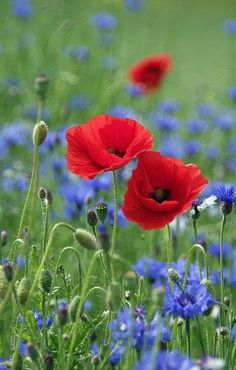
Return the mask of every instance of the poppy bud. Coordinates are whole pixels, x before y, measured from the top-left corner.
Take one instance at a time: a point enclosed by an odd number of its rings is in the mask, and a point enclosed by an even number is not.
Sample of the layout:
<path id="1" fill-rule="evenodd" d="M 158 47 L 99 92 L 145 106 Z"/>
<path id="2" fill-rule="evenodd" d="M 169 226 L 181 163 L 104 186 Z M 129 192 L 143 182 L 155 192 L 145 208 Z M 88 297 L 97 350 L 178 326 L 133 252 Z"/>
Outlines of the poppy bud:
<path id="1" fill-rule="evenodd" d="M 98 248 L 98 244 L 95 237 L 89 232 L 86 230 L 79 228 L 75 231 L 74 236 L 75 238 L 78 243 L 84 248 L 90 250 L 95 250 Z"/>
<path id="2" fill-rule="evenodd" d="M 98 218 L 95 212 L 91 209 L 89 209 L 87 213 L 87 222 L 89 225 L 93 227 L 96 226 L 98 222 Z"/>
<path id="3" fill-rule="evenodd" d="M 116 311 L 120 309 L 122 303 L 123 297 L 123 291 L 118 282 L 113 282 L 109 285 L 107 295 L 107 302 L 108 308 L 112 311 Z"/>
<path id="4" fill-rule="evenodd" d="M 48 87 L 49 81 L 49 80 L 46 74 L 41 74 L 37 76 L 34 81 L 34 85 L 36 94 L 38 95 L 41 100 L 45 100 Z"/>
<path id="5" fill-rule="evenodd" d="M 49 270 L 48 269 L 44 269 L 41 271 L 40 282 L 41 288 L 42 288 L 44 292 L 49 293 L 51 288 L 52 282 L 52 276 Z"/>
<path id="6" fill-rule="evenodd" d="M 0 299 L 4 299 L 6 293 L 8 288 L 9 283 L 8 282 L 5 277 L 4 271 L 3 270 L 3 266 L 0 266 Z"/>
<path id="7" fill-rule="evenodd" d="M 133 271 L 129 271 L 125 273 L 124 278 L 124 285 L 125 289 L 130 291 L 133 292 L 134 292 L 136 288 L 138 283 L 138 279 L 137 274 Z"/>
<path id="8" fill-rule="evenodd" d="M 0 239 L 0 246 L 3 247 L 7 244 L 8 238 L 8 234 L 4 229 L 2 232 L 1 230 Z"/>
<path id="9" fill-rule="evenodd" d="M 25 277 L 21 280 L 21 281 L 18 287 L 17 292 L 18 297 L 19 301 L 20 304 L 23 305 L 27 302 L 28 297 L 31 286 L 31 283 L 29 279 Z"/>
<path id="10" fill-rule="evenodd" d="M 54 368 L 54 362 L 53 357 L 51 352 L 48 352 L 44 357 L 44 364 L 45 370 L 53 370 Z"/>
<path id="11" fill-rule="evenodd" d="M 6 280 L 10 282 L 11 281 L 12 281 L 14 273 L 14 270 L 12 266 L 9 262 L 7 262 L 3 264 L 3 270 Z"/>
<path id="12" fill-rule="evenodd" d="M 233 207 L 233 203 L 223 202 L 222 203 L 221 207 L 222 213 L 222 214 L 226 216 L 232 213 Z"/>
<path id="13" fill-rule="evenodd" d="M 179 282 L 179 275 L 177 271 L 171 268 L 169 268 L 168 271 L 168 275 L 171 281 L 175 282 Z"/>
<path id="14" fill-rule="evenodd" d="M 66 305 L 64 304 L 60 304 L 58 308 L 58 314 L 57 316 L 59 325 L 62 326 L 63 326 L 67 323 L 68 319 L 68 310 Z"/>
<path id="15" fill-rule="evenodd" d="M 33 135 L 33 142 L 36 147 L 41 145 L 45 140 L 47 136 L 48 132 L 48 128 L 45 122 L 44 121 L 40 121 L 34 126 Z"/>
<path id="16" fill-rule="evenodd" d="M 38 191 L 38 197 L 42 200 L 46 199 L 47 201 L 48 199 L 48 203 L 51 204 L 53 199 L 52 200 L 52 195 L 50 191 L 48 189 L 41 187 L 40 187 Z"/>
<path id="17" fill-rule="evenodd" d="M 75 322 L 76 320 L 77 311 L 80 299 L 80 298 L 77 294 L 72 300 L 69 306 L 69 316 L 72 322 Z"/>
<path id="18" fill-rule="evenodd" d="M 27 352 L 29 356 L 33 362 L 37 362 L 38 358 L 39 355 L 37 350 L 33 344 L 32 343 L 28 343 L 27 348 Z"/>
<path id="19" fill-rule="evenodd" d="M 96 206 L 97 215 L 99 219 L 102 222 L 100 223 L 104 223 L 104 222 L 106 218 L 108 209 L 108 205 L 107 204 L 103 202 L 99 202 Z"/>

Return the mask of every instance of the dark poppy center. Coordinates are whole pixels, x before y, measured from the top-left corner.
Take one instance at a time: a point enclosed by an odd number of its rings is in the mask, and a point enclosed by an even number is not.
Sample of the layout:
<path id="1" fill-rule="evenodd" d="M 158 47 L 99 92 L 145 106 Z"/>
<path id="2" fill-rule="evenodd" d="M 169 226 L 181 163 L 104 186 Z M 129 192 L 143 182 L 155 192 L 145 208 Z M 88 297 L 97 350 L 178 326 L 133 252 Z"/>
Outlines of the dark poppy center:
<path id="1" fill-rule="evenodd" d="M 184 307 L 189 304 L 187 303 L 194 304 L 196 303 L 196 297 L 195 297 L 188 293 L 181 293 L 179 297 L 177 299 L 178 303 L 183 307 Z"/>
<path id="2" fill-rule="evenodd" d="M 147 69 L 147 73 L 154 74 L 159 72 L 160 70 L 158 67 L 152 66 Z"/>
<path id="3" fill-rule="evenodd" d="M 162 189 L 158 187 L 154 190 L 156 191 L 149 194 L 151 198 L 152 198 L 157 202 L 161 204 L 162 203 L 167 200 L 169 200 L 171 194 L 170 190 L 165 188 L 166 189 Z"/>
<path id="4" fill-rule="evenodd" d="M 108 153 L 111 153 L 121 158 L 123 158 L 125 154 L 125 153 L 120 151 L 117 149 L 115 149 L 111 147 L 110 147 L 106 149 Z"/>

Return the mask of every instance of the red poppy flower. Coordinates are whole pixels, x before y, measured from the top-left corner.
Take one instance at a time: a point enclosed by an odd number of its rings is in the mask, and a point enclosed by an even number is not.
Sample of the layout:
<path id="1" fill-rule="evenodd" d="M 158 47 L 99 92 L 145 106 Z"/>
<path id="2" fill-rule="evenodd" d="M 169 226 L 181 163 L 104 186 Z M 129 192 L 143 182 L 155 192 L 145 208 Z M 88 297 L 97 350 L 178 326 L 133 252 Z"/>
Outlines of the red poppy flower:
<path id="1" fill-rule="evenodd" d="M 158 54 L 146 58 L 140 61 L 131 68 L 129 72 L 130 78 L 133 83 L 139 84 L 144 88 L 144 92 L 147 93 L 151 92 L 159 87 L 163 79 L 167 72 L 171 70 L 172 64 L 172 60 L 169 54 Z"/>
<path id="2" fill-rule="evenodd" d="M 192 164 L 185 165 L 182 161 L 172 158 L 163 156 L 157 152 L 150 151 L 139 154 L 137 167 L 133 172 L 128 184 L 128 188 L 125 197 L 123 208 L 123 212 L 127 219 L 135 222 L 145 229 L 151 229 L 162 228 L 174 219 L 178 215 L 184 212 L 191 207 L 192 202 L 203 189 L 208 182 L 196 165 Z"/>
<path id="3" fill-rule="evenodd" d="M 97 175 L 106 171 L 110 171 L 118 169 L 124 166 L 134 158 L 141 152 L 151 148 L 153 144 L 153 139 L 151 133 L 146 129 L 135 121 L 127 118 L 115 118 L 105 114 L 102 114 L 95 117 L 85 124 L 68 129 L 66 136 L 68 142 L 67 155 L 67 166 L 71 172 L 85 179 L 92 179 Z"/>

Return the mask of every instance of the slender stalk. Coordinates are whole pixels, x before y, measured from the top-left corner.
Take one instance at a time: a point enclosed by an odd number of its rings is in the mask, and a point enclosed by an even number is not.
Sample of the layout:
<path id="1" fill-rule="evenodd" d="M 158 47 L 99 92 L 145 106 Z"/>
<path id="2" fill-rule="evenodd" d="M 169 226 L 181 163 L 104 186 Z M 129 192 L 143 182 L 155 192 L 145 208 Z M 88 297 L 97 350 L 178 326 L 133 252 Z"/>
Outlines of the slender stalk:
<path id="1" fill-rule="evenodd" d="M 203 256 L 205 268 L 206 269 L 207 281 L 209 278 L 209 274 L 208 261 L 206 252 L 204 248 L 199 244 L 194 244 L 190 249 L 188 253 L 187 262 L 186 260 L 185 274 L 183 284 L 184 289 L 186 286 L 189 270 L 191 262 L 191 259 L 193 251 L 197 248 L 201 251 Z"/>
<path id="2" fill-rule="evenodd" d="M 170 268 L 171 260 L 171 231 L 170 226 L 171 225 L 167 224 L 167 243 L 166 247 L 167 257 L 167 263 L 168 269 Z"/>
<path id="3" fill-rule="evenodd" d="M 193 219 L 193 223 L 194 237 L 195 244 L 198 244 L 198 238 L 197 227 L 197 223 L 196 219 Z M 200 250 L 196 249 L 196 259 L 198 264 L 199 272 L 200 280 L 202 280 L 202 275 L 201 268 L 200 264 L 199 251 Z"/>
<path id="4" fill-rule="evenodd" d="M 48 225 L 49 204 L 47 199 L 43 199 L 45 200 L 42 200 L 42 206 L 43 226 L 43 233 L 42 244 L 43 254 L 44 254 L 46 246 L 47 241 Z M 42 308 L 43 328 L 43 333 L 45 345 L 47 348 L 48 342 L 47 330 L 46 323 L 47 319 L 46 310 L 46 300 L 45 293 L 43 290 L 42 295 Z M 45 268 L 45 263 L 43 267 Z"/>
<path id="5" fill-rule="evenodd" d="M 200 324 L 199 319 L 196 315 L 197 326 L 198 325 L 199 334 L 199 338 L 202 351 L 203 358 L 204 357 L 206 356 L 205 345 L 204 347 L 204 342 L 203 338 Z"/>
<path id="6" fill-rule="evenodd" d="M 90 277 L 93 270 L 98 257 L 102 252 L 102 250 L 98 250 L 93 256 L 88 269 L 87 272 L 84 282 L 80 300 L 78 308 L 76 315 L 76 319 L 74 324 L 72 328 L 70 338 L 71 336 L 71 341 L 69 350 L 67 366 L 65 369 L 70 370 L 71 370 L 72 361 L 72 357 L 76 342 L 77 335 L 78 333 L 78 329 L 80 321 L 79 319 L 81 315 L 82 312 L 85 299 L 89 285 Z"/>
<path id="7" fill-rule="evenodd" d="M 111 254 L 112 256 L 115 252 L 116 241 L 117 237 L 118 221 L 118 189 L 116 172 L 114 170 L 113 173 L 113 181 L 114 199 L 114 217 L 112 234 L 111 249 Z"/>
<path id="8" fill-rule="evenodd" d="M 188 319 L 186 319 L 186 326 L 187 342 L 187 355 L 190 359 L 191 351 L 191 344 L 190 329 L 190 320 Z"/>
<path id="9" fill-rule="evenodd" d="M 219 260 L 220 266 L 220 300 L 223 305 L 224 303 L 224 277 L 223 272 L 224 274 L 223 267 L 224 269 L 223 262 L 223 240 L 224 230 L 226 222 L 226 217 L 224 214 L 222 217 L 220 235 L 220 262 Z M 223 326 L 224 326 L 224 310 L 222 306 L 220 308 L 220 325 Z"/>

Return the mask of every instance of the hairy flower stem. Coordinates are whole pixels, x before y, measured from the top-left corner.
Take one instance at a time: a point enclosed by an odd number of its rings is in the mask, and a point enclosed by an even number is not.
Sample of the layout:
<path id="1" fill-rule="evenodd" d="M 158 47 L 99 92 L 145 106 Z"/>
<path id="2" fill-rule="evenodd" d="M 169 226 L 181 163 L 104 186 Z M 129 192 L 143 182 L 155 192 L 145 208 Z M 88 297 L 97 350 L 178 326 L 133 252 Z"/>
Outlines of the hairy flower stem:
<path id="1" fill-rule="evenodd" d="M 90 278 L 96 262 L 98 257 L 102 252 L 102 250 L 98 250 L 93 256 L 92 258 L 86 274 L 80 299 L 80 300 L 76 315 L 76 319 L 71 331 L 70 335 L 71 341 L 69 350 L 67 366 L 64 368 L 67 370 L 71 370 L 73 352 L 76 344 L 76 340 L 78 332 L 78 328 L 80 323 L 80 317 L 82 313 L 83 308 L 85 299 L 89 285 Z"/>
<path id="2" fill-rule="evenodd" d="M 30 299 L 37 285 L 38 281 L 41 271 L 43 268 L 48 257 L 50 250 L 52 246 L 55 234 L 58 229 L 63 227 L 68 229 L 73 232 L 77 231 L 70 225 L 66 223 L 62 222 L 55 224 L 50 234 L 49 239 L 47 243 L 45 251 L 40 265 L 34 278 L 32 286 L 29 293 L 28 302 L 30 302 Z"/>
<path id="3" fill-rule="evenodd" d="M 114 198 L 114 213 L 113 228 L 112 232 L 111 251 L 111 255 L 113 256 L 115 252 L 116 243 L 118 226 L 118 189 L 116 172 L 114 171 L 112 172 L 113 176 L 113 180 Z M 112 261 L 110 261 L 111 265 L 112 280 L 116 280 L 114 278 L 114 266 Z"/>
<path id="4" fill-rule="evenodd" d="M 44 255 L 47 241 L 48 225 L 48 216 L 49 206 L 48 201 L 49 200 L 46 199 L 42 200 L 42 206 L 43 226 L 43 230 L 42 245 L 42 249 Z M 45 292 L 42 292 L 42 303 L 41 301 L 42 307 L 43 329 L 43 333 L 45 345 L 47 348 L 48 342 L 47 330 L 46 323 L 47 319 L 46 312 L 46 301 Z M 45 268 L 45 263 L 43 267 Z"/>
<path id="5" fill-rule="evenodd" d="M 220 266 L 220 298 L 221 304 L 224 304 L 224 283 L 223 258 L 223 240 L 224 230 L 226 222 L 226 217 L 224 214 L 222 217 L 220 235 L 220 262 L 219 260 Z M 224 309 L 222 305 L 220 308 L 220 323 L 221 327 L 224 326 Z"/>
<path id="6" fill-rule="evenodd" d="M 190 320 L 188 319 L 186 319 L 186 326 L 187 342 L 187 355 L 190 359 L 191 353 L 191 344 L 190 329 Z"/>
<path id="7" fill-rule="evenodd" d="M 171 225 L 167 224 L 167 245 L 166 249 L 167 257 L 167 263 L 168 269 L 170 268 L 171 260 L 171 231 L 170 226 Z"/>
<path id="8" fill-rule="evenodd" d="M 206 352 L 203 338 L 200 324 L 199 319 L 196 315 L 197 326 L 198 324 L 199 335 L 199 339 L 202 351 L 203 357 L 207 356 L 206 355 Z"/>
<path id="9" fill-rule="evenodd" d="M 197 226 L 197 222 L 195 218 L 193 221 L 194 238 L 195 244 L 198 244 L 198 237 Z M 200 280 L 202 280 L 202 275 L 200 263 L 199 251 L 197 247 L 196 252 L 196 259 L 198 264 L 199 272 Z"/>

